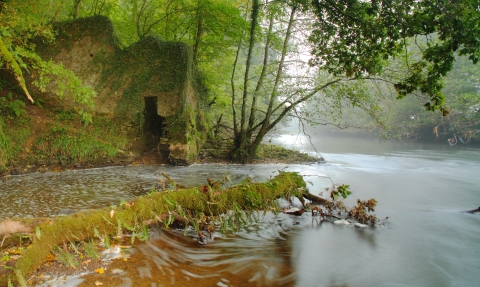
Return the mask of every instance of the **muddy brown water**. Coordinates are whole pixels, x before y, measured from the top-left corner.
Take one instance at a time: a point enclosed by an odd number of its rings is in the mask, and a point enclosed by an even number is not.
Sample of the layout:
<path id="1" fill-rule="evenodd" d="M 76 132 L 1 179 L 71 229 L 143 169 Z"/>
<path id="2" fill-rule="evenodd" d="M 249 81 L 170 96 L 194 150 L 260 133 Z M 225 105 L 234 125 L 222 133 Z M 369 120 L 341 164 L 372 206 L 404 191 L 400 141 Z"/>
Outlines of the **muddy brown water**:
<path id="1" fill-rule="evenodd" d="M 351 206 L 358 199 L 376 198 L 379 204 L 375 212 L 379 217 L 390 217 L 385 225 L 360 229 L 352 226 L 338 226 L 329 221 L 320 221 L 306 212 L 300 217 L 268 214 L 262 219 L 236 233 L 220 234 L 206 245 L 198 244 L 194 233 L 171 230 L 153 229 L 149 240 L 129 250 L 131 258 L 113 262 L 104 274 L 92 274 L 62 286 L 95 286 L 96 280 L 106 286 L 478 286 L 480 279 L 480 215 L 461 212 L 480 206 L 480 149 L 464 147 L 422 146 L 410 144 L 378 144 L 365 138 L 333 143 L 319 142 L 317 146 L 328 163 L 316 165 L 196 165 L 188 167 L 134 166 L 107 168 L 8 177 L 0 180 L 0 217 L 30 216 L 34 217 L 55 214 L 62 209 L 79 210 L 113 205 L 149 192 L 151 187 L 158 186 L 162 170 L 178 182 L 190 186 L 203 184 L 207 177 L 220 179 L 228 171 L 235 182 L 248 175 L 258 181 L 266 179 L 280 169 L 298 171 L 310 182 L 310 192 L 320 193 L 333 182 L 350 184 L 354 194 L 345 202 Z M 308 149 L 308 144 L 288 136 L 275 140 L 285 144 L 296 141 L 301 148 Z"/>

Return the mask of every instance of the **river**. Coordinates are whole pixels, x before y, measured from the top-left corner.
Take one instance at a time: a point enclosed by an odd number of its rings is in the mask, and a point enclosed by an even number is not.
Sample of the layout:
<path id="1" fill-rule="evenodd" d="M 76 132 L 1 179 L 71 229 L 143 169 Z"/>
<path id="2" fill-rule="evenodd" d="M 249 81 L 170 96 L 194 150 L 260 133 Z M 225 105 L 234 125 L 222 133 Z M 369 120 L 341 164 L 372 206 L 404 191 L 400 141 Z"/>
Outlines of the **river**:
<path id="1" fill-rule="evenodd" d="M 163 170 L 178 182 L 189 186 L 204 184 L 207 177 L 220 179 L 228 171 L 236 182 L 248 175 L 258 181 L 266 179 L 280 169 L 301 172 L 311 184 L 309 188 L 312 193 L 319 194 L 333 182 L 349 184 L 354 194 L 345 201 L 350 206 L 358 199 L 374 198 L 379 202 L 375 214 L 381 218 L 390 217 L 382 226 L 359 228 L 319 220 L 306 213 L 301 217 L 267 214 L 263 220 L 235 234 L 217 234 L 217 238 L 206 245 L 199 245 L 192 235 L 177 231 L 153 230 L 150 239 L 130 250 L 134 266 L 125 264 L 116 267 L 117 272 L 109 275 L 113 283 L 107 286 L 398 286 L 478 286 L 480 281 L 480 215 L 461 212 L 480 206 L 480 149 L 446 145 L 428 146 L 416 144 L 380 143 L 367 138 L 338 138 L 332 141 L 319 137 L 313 142 L 327 163 L 308 165 L 196 165 L 188 167 L 148 166 L 132 166 L 13 176 L 1 180 L 0 218 L 19 216 L 44 216 L 57 213 L 64 208 L 79 210 L 118 204 L 121 199 L 128 200 L 145 193 L 159 184 L 160 175 Z M 288 146 L 294 142 L 299 149 L 311 151 L 305 138 L 283 136 L 272 141 Z M 89 286 L 81 279 L 71 286 Z"/>

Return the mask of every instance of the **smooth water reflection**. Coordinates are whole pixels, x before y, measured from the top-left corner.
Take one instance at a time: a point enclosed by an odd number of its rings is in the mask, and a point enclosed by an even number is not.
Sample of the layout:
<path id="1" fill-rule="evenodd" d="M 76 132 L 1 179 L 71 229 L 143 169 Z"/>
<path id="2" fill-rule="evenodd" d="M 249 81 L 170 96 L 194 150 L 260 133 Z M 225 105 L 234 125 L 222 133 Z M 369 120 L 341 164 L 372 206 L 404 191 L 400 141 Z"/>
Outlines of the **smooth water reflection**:
<path id="1" fill-rule="evenodd" d="M 117 276 L 128 286 L 375 286 L 477 286 L 480 279 L 480 215 L 460 212 L 480 206 L 480 151 L 476 149 L 419 148 L 415 145 L 381 145 L 368 143 L 372 148 L 367 152 L 345 153 L 338 147 L 324 147 L 327 164 L 313 165 L 199 165 L 179 168 L 156 166 L 135 166 L 31 175 L 4 179 L 0 184 L 2 197 L 0 217 L 21 216 L 40 216 L 54 213 L 61 208 L 83 209 L 118 204 L 121 198 L 129 199 L 145 193 L 158 184 L 162 169 L 179 183 L 190 185 L 204 184 L 206 177 L 221 179 L 228 170 L 235 182 L 249 175 L 256 180 L 265 180 L 281 169 L 301 172 L 311 184 L 311 193 L 319 193 L 332 184 L 329 177 L 336 183 L 350 184 L 354 194 L 346 202 L 353 205 L 357 198 L 366 199 L 373 197 L 380 202 L 375 213 L 380 217 L 390 216 L 387 226 L 361 229 L 350 226 L 337 226 L 328 221 L 320 222 L 306 213 L 302 217 L 266 215 L 265 220 L 236 234 L 221 235 L 205 246 L 198 245 L 193 235 L 183 236 L 183 232 L 155 230 L 148 242 L 135 247 L 133 252 L 140 264 L 136 271 Z M 361 139 L 351 144 L 363 145 Z M 150 277 L 144 275 L 149 267 Z"/>

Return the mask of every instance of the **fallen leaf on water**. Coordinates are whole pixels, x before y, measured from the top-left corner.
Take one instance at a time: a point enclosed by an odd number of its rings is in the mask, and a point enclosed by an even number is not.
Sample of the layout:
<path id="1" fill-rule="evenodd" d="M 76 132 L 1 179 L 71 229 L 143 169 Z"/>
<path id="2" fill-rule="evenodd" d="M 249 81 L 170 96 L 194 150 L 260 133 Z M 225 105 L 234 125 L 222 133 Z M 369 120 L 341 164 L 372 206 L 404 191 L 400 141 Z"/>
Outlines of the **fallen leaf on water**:
<path id="1" fill-rule="evenodd" d="M 96 281 L 95 284 L 97 286 L 103 285 L 103 283 L 99 281 Z"/>
<path id="2" fill-rule="evenodd" d="M 56 256 L 52 254 L 50 254 L 46 256 L 46 260 L 48 261 L 52 261 L 56 259 Z"/>
<path id="3" fill-rule="evenodd" d="M 104 274 L 104 272 L 105 272 L 103 268 L 100 268 L 96 269 L 93 271 L 99 274 Z"/>

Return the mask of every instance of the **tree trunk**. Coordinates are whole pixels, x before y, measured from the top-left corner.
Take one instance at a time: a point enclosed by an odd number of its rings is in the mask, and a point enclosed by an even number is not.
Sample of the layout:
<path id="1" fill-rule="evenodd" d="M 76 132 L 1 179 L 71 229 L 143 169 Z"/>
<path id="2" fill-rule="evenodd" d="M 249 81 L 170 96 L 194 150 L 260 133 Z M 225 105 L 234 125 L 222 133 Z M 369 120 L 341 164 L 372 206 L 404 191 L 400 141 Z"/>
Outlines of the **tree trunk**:
<path id="1" fill-rule="evenodd" d="M 77 19 L 78 18 L 78 14 L 80 7 L 81 0 L 74 0 L 74 2 L 72 10 L 73 14 L 72 12 L 73 19 Z"/>
<path id="2" fill-rule="evenodd" d="M 258 131 L 255 131 L 255 116 L 251 113 L 254 113 L 256 104 L 256 95 L 261 87 L 264 70 L 262 70 L 256 90 L 253 92 L 252 105 L 249 118 L 248 126 L 246 129 L 244 125 L 246 118 L 246 101 L 248 94 L 247 87 L 248 89 L 249 70 L 251 63 L 250 59 L 254 44 L 254 35 L 255 31 L 254 27 L 257 23 L 258 11 L 255 10 L 255 5 L 258 5 L 258 1 L 255 1 L 252 10 L 252 26 L 250 32 L 250 42 L 248 55 L 246 61 L 246 69 L 244 83 L 240 130 L 235 134 L 234 147 L 231 153 L 231 159 L 237 162 L 244 163 L 252 162 L 255 158 L 256 152 L 262 141 L 265 135 L 269 132 L 272 127 L 270 124 L 274 103 L 277 96 L 278 90 L 283 73 L 284 63 L 288 48 L 292 29 L 295 21 L 294 18 L 296 11 L 296 7 L 292 7 L 289 21 L 282 49 L 281 57 L 275 79 L 274 85 L 271 92 L 268 109 L 259 126 Z M 268 61 L 268 47 L 265 47 L 264 68 L 266 67 L 266 61 Z M 267 44 L 268 46 L 271 30 L 271 25 L 267 37 Z M 270 18 L 271 22 L 274 19 Z"/>
<path id="3" fill-rule="evenodd" d="M 269 105 L 265 116 L 262 124 L 254 140 L 253 145 L 258 147 L 266 134 L 269 132 L 272 127 L 270 124 L 273 112 L 273 108 L 275 100 L 278 96 L 278 90 L 280 85 L 280 81 L 283 76 L 284 63 L 286 56 L 289 44 L 292 29 L 295 21 L 294 18 L 296 11 L 296 6 L 292 7 L 292 8 L 285 37 L 283 44 L 281 56 L 279 63 L 274 85 L 271 94 L 269 101 Z"/>
<path id="4" fill-rule="evenodd" d="M 264 57 L 262 66 L 262 70 L 259 77 L 255 90 L 253 93 L 250 114 L 246 136 L 247 138 L 251 138 L 254 131 L 254 126 L 256 122 L 256 117 L 257 101 L 258 95 L 263 85 L 266 75 L 268 65 L 269 57 L 269 50 L 271 42 L 273 26 L 274 22 L 274 14 L 272 11 L 269 20 L 269 26 L 266 39 L 264 50 Z"/>
<path id="5" fill-rule="evenodd" d="M 193 50 L 193 60 L 196 65 L 198 62 L 198 52 L 203 31 L 203 10 L 202 12 L 203 7 L 200 6 L 200 3 L 197 3 L 198 7 L 197 8 L 197 28 Z"/>
<path id="6" fill-rule="evenodd" d="M 251 66 L 251 60 L 253 55 L 253 51 L 255 44 L 255 37 L 256 29 L 258 22 L 259 11 L 260 9 L 259 0 L 253 0 L 252 10 L 251 15 L 251 24 L 249 36 L 249 45 L 246 60 L 245 72 L 244 77 L 243 92 L 241 109 L 240 124 L 240 128 L 239 132 L 235 136 L 235 145 L 239 148 L 238 152 L 243 152 L 244 148 L 247 144 L 248 139 L 247 138 L 245 126 L 247 116 L 246 112 L 247 108 L 248 88 L 249 82 L 249 74 Z M 244 157 L 240 155 L 240 159 Z"/>
<path id="7" fill-rule="evenodd" d="M 14 270 L 9 271 L 12 278 L 14 272 L 27 276 L 42 264 L 55 246 L 68 242 L 84 241 L 96 236 L 110 236 L 120 232 L 125 228 L 130 230 L 143 229 L 146 224 L 161 223 L 168 226 L 168 222 L 176 220 L 185 225 L 199 226 L 206 223 L 206 217 L 214 217 L 211 222 L 224 220 L 230 214 L 230 222 L 239 222 L 234 220 L 238 214 L 239 210 L 249 211 L 260 210 L 264 211 L 278 209 L 275 199 L 282 197 L 287 198 L 293 196 L 298 197 L 303 203 L 303 193 L 306 193 L 306 185 L 302 177 L 296 173 L 282 172 L 277 176 L 265 183 L 255 183 L 247 182 L 223 190 L 218 187 L 219 183 L 209 180 L 210 185 L 175 191 L 155 192 L 138 198 L 132 202 L 119 207 L 81 212 L 67 216 L 35 221 L 31 219 L 17 220 L 8 220 L 0 223 L 0 228 L 5 228 L 0 233 L 6 236 L 12 233 L 20 232 L 25 233 L 35 233 L 33 237 L 33 243 L 16 263 Z M 0 278 L 0 286 L 6 286 L 9 276 Z"/>

